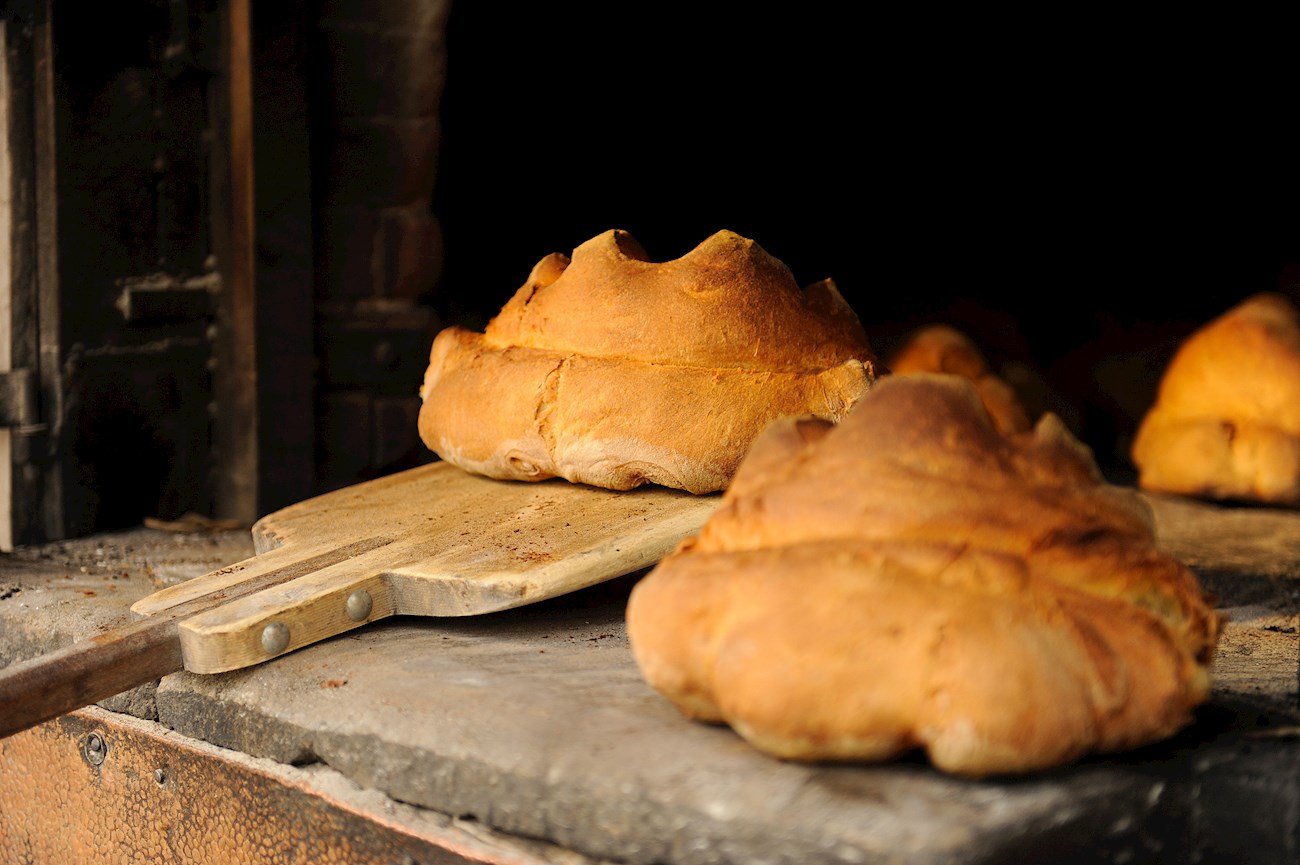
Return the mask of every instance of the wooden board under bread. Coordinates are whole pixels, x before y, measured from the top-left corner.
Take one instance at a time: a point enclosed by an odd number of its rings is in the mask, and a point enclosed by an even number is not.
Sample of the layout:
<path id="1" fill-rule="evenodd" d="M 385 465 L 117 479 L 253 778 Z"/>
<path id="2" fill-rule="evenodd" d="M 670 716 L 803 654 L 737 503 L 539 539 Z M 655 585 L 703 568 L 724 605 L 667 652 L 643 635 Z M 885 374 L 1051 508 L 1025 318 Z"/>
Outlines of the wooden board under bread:
<path id="1" fill-rule="evenodd" d="M 650 566 L 686 536 L 697 531 L 719 502 L 719 495 L 699 496 L 658 486 L 615 492 L 556 479 L 540 482 L 499 481 L 476 476 L 442 461 L 309 499 L 264 517 L 253 528 L 256 556 L 244 562 L 154 593 L 133 605 L 134 612 L 151 615 L 202 596 L 210 596 L 288 566 L 306 567 L 306 573 L 187 618 L 180 628 L 185 667 L 192 672 L 218 672 L 248 666 L 270 657 L 262 639 L 268 625 L 281 624 L 288 633 L 284 652 L 390 615 L 457 616 L 484 614 L 547 599 Z"/>
<path id="2" fill-rule="evenodd" d="M 553 480 L 534 482 L 496 480 L 473 475 L 445 462 L 436 462 L 312 498 L 270 514 L 253 525 L 254 557 L 143 597 L 132 606 L 138 620 L 53 652 L 0 669 L 0 738 L 182 668 L 197 673 L 217 673 L 247 667 L 388 616 L 472 616 L 546 600 L 651 566 L 683 539 L 697 531 L 721 501 L 721 492 L 703 496 L 657 486 L 617 491 Z"/>

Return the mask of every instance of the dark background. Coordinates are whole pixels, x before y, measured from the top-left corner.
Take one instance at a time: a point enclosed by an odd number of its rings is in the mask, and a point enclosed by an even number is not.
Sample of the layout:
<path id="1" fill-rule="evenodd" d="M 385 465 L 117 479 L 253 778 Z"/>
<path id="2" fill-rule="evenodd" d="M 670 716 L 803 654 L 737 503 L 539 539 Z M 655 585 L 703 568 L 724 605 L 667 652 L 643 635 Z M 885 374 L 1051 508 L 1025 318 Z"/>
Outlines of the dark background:
<path id="1" fill-rule="evenodd" d="M 1123 462 L 1127 438 L 1173 345 L 1194 327 L 1257 290 L 1295 290 L 1296 224 L 1291 167 L 1278 159 L 1294 109 L 1284 94 L 1272 101 L 1244 60 L 1188 45 L 1166 30 L 1060 22 L 1025 31 L 1025 22 L 858 16 L 812 4 L 785 5 L 779 13 L 714 4 L 683 14 L 604 6 L 596 14 L 564 16 L 549 4 L 529 4 L 506 15 L 484 4 L 458 3 L 450 14 L 442 149 L 433 205 L 445 236 L 445 269 L 435 302 L 445 320 L 482 327 L 547 252 L 565 252 L 609 228 L 627 229 L 656 261 L 675 259 L 721 228 L 738 231 L 787 264 L 801 286 L 831 276 L 854 308 L 882 357 L 913 327 L 937 319 L 957 325 L 974 338 L 996 367 L 1039 377 L 1043 406 L 1058 410 L 1106 461 Z"/>
<path id="2" fill-rule="evenodd" d="M 18 291 L 12 365 L 39 377 L 41 410 L 23 430 L 24 537 L 80 534 L 193 511 L 244 518 L 430 459 L 414 424 L 431 339 L 442 324 L 485 325 L 540 260 L 616 227 L 631 232 L 657 261 L 675 259 L 723 228 L 751 237 L 788 266 L 799 284 L 835 279 L 883 359 L 911 328 L 936 320 L 960 326 L 1037 410 L 1055 409 L 1110 467 L 1124 469 L 1127 442 L 1178 339 L 1250 293 L 1275 287 L 1297 294 L 1293 68 L 1289 22 L 1256 21 L 1246 33 L 1220 15 L 1188 34 L 1187 19 L 974 13 L 820 4 L 488 4 L 466 0 L 301 0 L 252 6 L 253 261 L 222 247 L 243 214 L 223 190 L 251 166 L 235 162 L 220 0 L 142 0 L 72 9 L 28 0 L 5 4 L 14 201 L 20 204 L 10 276 Z M 166 314 L 126 315 L 126 294 L 165 300 Z M 246 340 L 256 342 L 256 370 L 238 364 Z M 241 277 L 258 288 L 233 314 Z M 41 59 L 47 33 L 55 62 Z"/>

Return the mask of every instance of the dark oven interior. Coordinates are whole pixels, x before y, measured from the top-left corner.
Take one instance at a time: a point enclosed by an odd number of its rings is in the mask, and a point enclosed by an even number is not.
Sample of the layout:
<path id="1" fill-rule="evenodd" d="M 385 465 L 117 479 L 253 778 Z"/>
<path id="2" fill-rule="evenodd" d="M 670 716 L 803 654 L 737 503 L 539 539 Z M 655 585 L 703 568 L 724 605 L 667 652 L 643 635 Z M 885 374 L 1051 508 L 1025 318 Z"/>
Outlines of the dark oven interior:
<path id="1" fill-rule="evenodd" d="M 914 326 L 942 319 L 967 331 L 998 367 L 1035 382 L 1037 406 L 1059 412 L 1117 477 L 1128 472 L 1126 443 L 1171 349 L 1190 329 L 1256 290 L 1298 291 L 1300 260 L 1278 175 L 1209 147 L 1189 119 L 1189 97 L 1134 87 L 1132 74 L 1087 75 L 1073 57 L 892 16 L 863 20 L 813 4 L 769 12 L 715 3 L 680 16 L 624 3 L 586 12 L 546 3 L 501 8 L 440 0 L 371 4 L 344 1 L 144 0 L 74 6 L 27 0 L 5 5 L 10 333 L 4 376 L 10 434 L 10 544 L 77 535 L 193 512 L 247 523 L 281 505 L 431 459 L 414 430 L 420 382 L 433 333 L 450 322 L 482 327 L 545 254 L 570 249 L 610 227 L 629 230 L 657 261 L 678 257 L 722 227 L 747 235 L 788 265 L 801 284 L 834 278 L 882 355 Z M 1252 131 L 1270 137 L 1271 113 Z"/>

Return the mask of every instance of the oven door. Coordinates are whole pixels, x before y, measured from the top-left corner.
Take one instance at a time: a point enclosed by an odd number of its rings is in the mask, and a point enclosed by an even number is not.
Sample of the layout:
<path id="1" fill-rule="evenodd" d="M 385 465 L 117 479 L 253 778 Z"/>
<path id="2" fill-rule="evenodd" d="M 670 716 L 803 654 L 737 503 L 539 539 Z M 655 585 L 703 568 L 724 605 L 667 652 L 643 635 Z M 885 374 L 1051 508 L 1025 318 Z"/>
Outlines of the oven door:
<path id="1" fill-rule="evenodd" d="M 252 54 L 248 1 L 140 0 L 57 9 L 51 0 L 5 3 L 0 24 L 4 62 L 0 66 L 0 549 L 139 525 L 147 516 L 170 520 L 191 512 L 249 523 L 263 512 L 311 493 L 311 233 L 281 231 L 296 247 L 259 242 L 254 225 Z M 306 161 L 292 161 L 274 177 L 282 190 L 300 163 L 299 197 L 275 202 L 280 211 L 310 225 Z M 283 268 L 255 291 L 257 249 Z M 258 407 L 269 400 L 286 410 L 285 421 L 258 427 Z M 267 340 L 257 315 L 270 308 L 283 325 Z M 286 126 L 279 134 L 305 141 L 302 130 Z M 269 219 L 263 231 L 281 230 Z"/>
<path id="2" fill-rule="evenodd" d="M 47 458 L 52 434 L 45 417 L 61 400 L 61 381 L 49 366 L 41 377 L 42 323 L 47 327 L 47 336 L 57 340 L 57 320 L 50 320 L 57 308 L 41 311 L 42 287 L 55 279 L 49 240 L 53 232 L 51 207 L 56 195 L 49 148 L 52 124 L 49 68 L 48 7 L 38 4 L 6 3 L 0 22 L 0 182 L 0 550 L 9 551 L 16 545 L 61 536 L 63 529 L 57 470 Z"/>

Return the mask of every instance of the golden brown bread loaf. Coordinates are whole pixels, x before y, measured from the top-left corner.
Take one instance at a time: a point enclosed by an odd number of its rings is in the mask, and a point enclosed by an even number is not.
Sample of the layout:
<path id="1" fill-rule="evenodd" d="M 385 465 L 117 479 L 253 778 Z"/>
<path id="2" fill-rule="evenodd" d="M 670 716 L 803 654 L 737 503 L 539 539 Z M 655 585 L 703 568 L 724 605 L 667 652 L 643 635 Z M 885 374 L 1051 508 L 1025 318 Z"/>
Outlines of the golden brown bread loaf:
<path id="1" fill-rule="evenodd" d="M 978 347 L 966 334 L 948 324 L 934 323 L 917 328 L 887 357 L 886 366 L 891 373 L 908 374 L 919 372 L 946 373 L 962 376 L 974 384 L 984 405 L 1002 432 L 1023 432 L 1029 430 L 1032 424 L 1027 410 L 1011 385 L 991 371 L 985 357 Z"/>
<path id="2" fill-rule="evenodd" d="M 884 375 L 838 426 L 811 419 L 782 419 L 760 434 L 710 520 L 635 585 L 627 607 L 627 628 L 634 656 L 646 680 L 690 718 L 729 724 L 757 749 L 793 760 L 878 761 L 921 747 L 941 770 L 969 776 L 1024 772 L 1065 764 L 1088 753 L 1124 750 L 1169 736 L 1189 722 L 1192 709 L 1205 699 L 1221 621 L 1191 571 L 1156 548 L 1152 512 L 1137 491 L 1104 483 L 1090 451 L 1050 412 L 1028 433 L 1008 437 L 996 430 L 970 382 L 956 375 Z"/>
<path id="3" fill-rule="evenodd" d="M 1194 332 L 1179 346 L 1162 376 L 1154 402 L 1140 422 L 1130 453 L 1139 472 L 1138 483 L 1143 489 L 1209 499 L 1251 501 L 1282 506 L 1300 506 L 1300 316 L 1295 305 L 1280 293 L 1259 293 L 1247 299 Z"/>
<path id="4" fill-rule="evenodd" d="M 801 290 L 787 267 L 754 242 L 730 231 L 719 231 L 680 259 L 656 264 L 627 232 L 612 229 L 578 246 L 570 257 L 555 252 L 540 260 L 524 284 L 480 334 L 458 327 L 447 327 L 436 336 L 422 388 L 418 427 L 423 442 L 443 459 L 476 474 L 505 479 L 538 480 L 554 477 L 611 489 L 628 489 L 648 482 L 704 494 L 725 488 L 757 432 L 778 416 L 806 414 L 837 421 L 875 381 L 875 358 L 858 318 L 829 279 Z"/>

